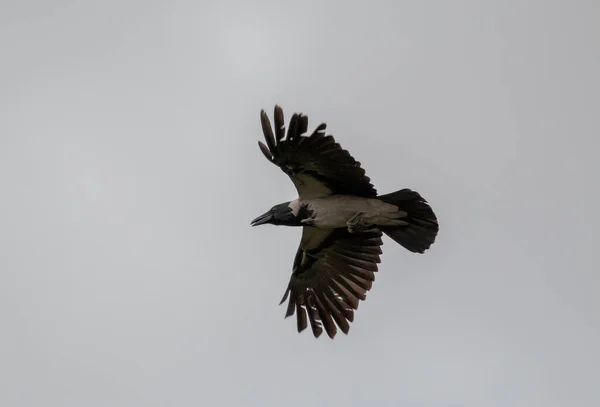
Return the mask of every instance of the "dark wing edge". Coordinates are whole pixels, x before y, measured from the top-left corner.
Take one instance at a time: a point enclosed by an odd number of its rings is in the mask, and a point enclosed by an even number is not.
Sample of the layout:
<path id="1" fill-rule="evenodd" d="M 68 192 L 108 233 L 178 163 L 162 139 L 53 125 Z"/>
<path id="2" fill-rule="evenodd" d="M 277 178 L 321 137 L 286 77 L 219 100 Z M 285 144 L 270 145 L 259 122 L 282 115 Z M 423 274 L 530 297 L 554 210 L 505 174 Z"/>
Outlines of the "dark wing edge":
<path id="1" fill-rule="evenodd" d="M 290 281 L 280 304 L 289 299 L 285 318 L 296 314 L 298 332 L 305 330 L 309 323 L 314 337 L 318 338 L 322 333 L 324 328 L 328 336 L 333 339 L 339 329 L 345 334 L 349 333 L 350 323 L 354 321 L 354 312 L 358 309 L 359 301 L 365 301 L 367 292 L 371 289 L 380 260 L 382 240 L 382 233 L 378 228 L 350 234 L 345 228 L 328 231 L 316 248 L 305 249 L 302 242 L 297 252 Z M 311 227 L 303 227 L 303 243 L 307 233 L 322 233 Z"/>
<path id="2" fill-rule="evenodd" d="M 377 192 L 371 183 L 360 163 L 353 158 L 348 151 L 342 148 L 332 135 L 326 135 L 326 124 L 322 123 L 315 128 L 311 135 L 307 137 L 308 123 L 308 117 L 301 113 L 293 113 L 286 133 L 283 110 L 277 104 L 274 109 L 274 130 L 265 111 L 261 109 L 260 118 L 266 144 L 258 140 L 259 148 L 268 160 L 282 169 L 292 180 L 299 192 L 307 197 L 335 194 L 345 194 L 366 197 L 377 197 Z M 327 188 L 327 190 L 315 186 L 315 182 Z"/>

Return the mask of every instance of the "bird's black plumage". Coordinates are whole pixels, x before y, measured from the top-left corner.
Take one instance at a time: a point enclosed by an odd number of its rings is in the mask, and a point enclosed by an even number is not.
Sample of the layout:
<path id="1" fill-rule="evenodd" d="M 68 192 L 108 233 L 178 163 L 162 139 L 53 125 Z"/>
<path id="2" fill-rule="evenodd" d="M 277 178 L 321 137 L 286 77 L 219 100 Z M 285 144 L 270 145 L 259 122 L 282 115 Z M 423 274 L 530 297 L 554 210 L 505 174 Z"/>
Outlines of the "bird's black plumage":
<path id="1" fill-rule="evenodd" d="M 267 159 L 282 169 L 291 179 L 297 188 L 300 199 L 335 194 L 353 195 L 364 197 L 377 197 L 377 192 L 358 162 L 330 135 L 325 135 L 326 123 L 321 123 L 310 136 L 305 135 L 308 127 L 308 119 L 306 115 L 296 113 L 291 117 L 287 137 L 284 138 L 285 132 L 284 116 L 281 108 L 276 105 L 274 114 L 275 122 L 275 135 L 265 110 L 261 111 L 261 121 L 266 143 L 258 142 L 261 150 Z"/>
<path id="2" fill-rule="evenodd" d="M 298 332 L 310 326 L 315 337 L 319 337 L 324 329 L 331 339 L 336 335 L 338 328 L 347 334 L 356 309 L 371 288 L 380 262 L 382 235 L 386 234 L 412 252 L 422 253 L 434 242 L 438 231 L 437 218 L 425 200 L 416 192 L 406 189 L 379 196 L 360 164 L 329 135 L 325 134 L 326 124 L 321 124 L 308 136 L 308 116 L 296 113 L 292 117 L 286 134 L 283 110 L 277 105 L 274 112 L 274 131 L 265 112 L 261 110 L 261 121 L 266 144 L 259 141 L 261 151 L 269 161 L 278 166 L 290 177 L 298 192 L 298 200 L 276 205 L 269 211 L 254 220 L 253 225 L 269 223 L 288 226 L 302 226 L 302 236 L 293 264 L 291 277 L 281 303 L 289 299 L 286 317 L 296 314 Z"/>
<path id="3" fill-rule="evenodd" d="M 321 336 L 323 325 L 328 335 L 333 338 L 337 331 L 336 323 L 345 334 L 347 334 L 360 300 L 364 300 L 375 278 L 374 274 L 378 269 L 377 265 L 380 261 L 382 232 L 374 228 L 360 233 L 351 234 L 345 229 L 325 230 L 307 227 L 303 229 L 302 240 L 294 261 L 292 276 L 281 303 L 289 298 L 286 317 L 297 313 L 298 332 L 307 328 L 306 314 L 315 337 Z"/>

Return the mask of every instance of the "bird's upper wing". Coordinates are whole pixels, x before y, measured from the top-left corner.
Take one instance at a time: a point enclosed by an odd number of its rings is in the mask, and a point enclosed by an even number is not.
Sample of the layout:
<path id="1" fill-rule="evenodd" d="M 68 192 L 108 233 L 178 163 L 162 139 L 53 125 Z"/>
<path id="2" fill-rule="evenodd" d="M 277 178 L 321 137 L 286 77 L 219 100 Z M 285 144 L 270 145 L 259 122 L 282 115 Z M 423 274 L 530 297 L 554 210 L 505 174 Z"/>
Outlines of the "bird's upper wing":
<path id="1" fill-rule="evenodd" d="M 360 300 L 364 300 L 373 283 L 380 259 L 382 240 L 382 232 L 378 229 L 372 229 L 350 234 L 347 229 L 322 229 L 304 226 L 300 245 L 295 258 L 292 275 L 287 289 L 280 303 L 289 298 L 286 318 L 296 313 L 298 333 L 302 331 L 310 324 L 315 337 L 320 337 L 324 327 L 329 337 L 333 338 L 337 332 L 337 327 L 347 334 Z"/>
<path id="2" fill-rule="evenodd" d="M 295 114 L 291 117 L 289 128 L 286 136 L 283 111 L 279 106 L 275 106 L 274 113 L 275 134 L 265 110 L 261 110 L 261 121 L 266 143 L 259 142 L 260 149 L 269 161 L 280 167 L 291 179 L 295 185 L 300 199 L 316 198 L 336 194 L 343 194 L 367 197 L 375 197 L 377 192 L 366 175 L 365 171 L 355 159 L 335 141 L 332 135 L 325 135 L 326 124 L 320 124 L 310 136 L 306 135 L 308 124 L 308 117 L 301 114 Z"/>

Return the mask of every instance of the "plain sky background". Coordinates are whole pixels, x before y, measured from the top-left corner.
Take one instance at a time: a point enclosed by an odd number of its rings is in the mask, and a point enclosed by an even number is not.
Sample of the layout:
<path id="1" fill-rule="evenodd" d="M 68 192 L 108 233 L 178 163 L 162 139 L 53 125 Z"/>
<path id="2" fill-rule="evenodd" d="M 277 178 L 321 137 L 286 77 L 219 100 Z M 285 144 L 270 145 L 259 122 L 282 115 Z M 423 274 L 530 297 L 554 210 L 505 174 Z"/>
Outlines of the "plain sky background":
<path id="1" fill-rule="evenodd" d="M 0 405 L 4 407 L 228 406 L 591 407 L 600 405 L 600 266 L 598 258 L 600 147 L 600 1 L 260 1 L 1 1 L 0 5 Z M 261 137 L 259 109 L 271 111 L 277 102 L 289 118 L 294 111 L 308 114 L 310 130 L 323 121 L 339 142 L 361 162 L 381 194 L 409 186 L 427 197 L 441 221 L 439 239 L 425 255 L 413 255 L 386 238 L 380 271 L 366 301 L 362 302 L 348 336 L 315 340 L 308 331 L 301 335 L 278 303 L 287 285 L 301 230 L 270 226 L 250 228 L 249 221 L 275 204 L 295 198 L 296 192 L 286 175 L 266 161 L 255 144 Z"/>

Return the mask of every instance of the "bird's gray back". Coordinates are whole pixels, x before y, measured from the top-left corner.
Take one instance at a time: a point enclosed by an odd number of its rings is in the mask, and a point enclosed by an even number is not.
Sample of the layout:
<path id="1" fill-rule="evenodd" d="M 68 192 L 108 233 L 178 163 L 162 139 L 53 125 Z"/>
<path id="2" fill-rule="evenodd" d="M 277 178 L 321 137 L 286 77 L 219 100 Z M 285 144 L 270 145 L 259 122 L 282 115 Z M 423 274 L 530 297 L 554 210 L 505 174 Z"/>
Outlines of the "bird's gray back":
<path id="1" fill-rule="evenodd" d="M 324 228 L 336 228 L 345 227 L 348 220 L 358 213 L 363 213 L 369 216 L 378 215 L 386 213 L 393 213 L 398 211 L 398 207 L 394 205 L 389 204 L 377 199 L 343 195 L 331 195 L 331 196 L 298 201 L 294 204 L 300 207 L 304 207 L 312 214 L 314 226 Z"/>

